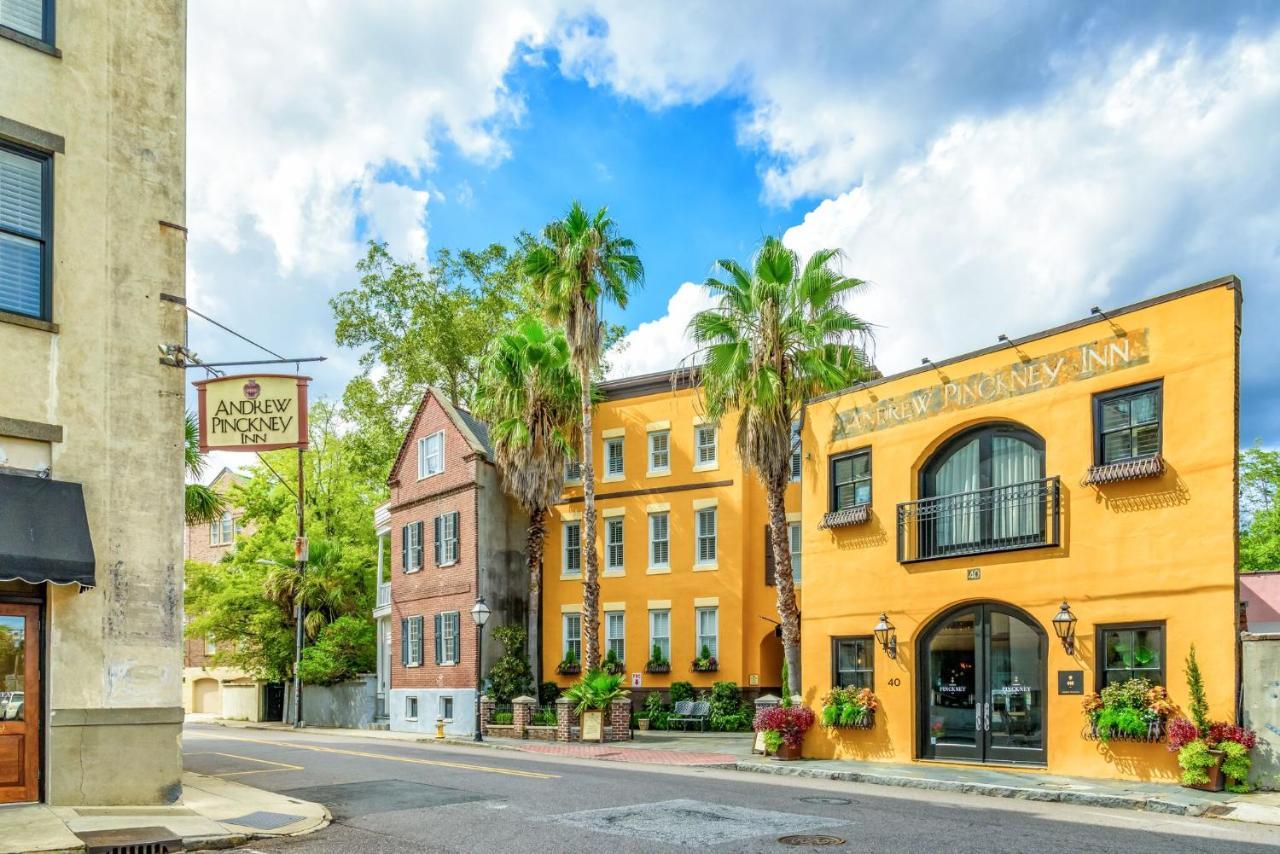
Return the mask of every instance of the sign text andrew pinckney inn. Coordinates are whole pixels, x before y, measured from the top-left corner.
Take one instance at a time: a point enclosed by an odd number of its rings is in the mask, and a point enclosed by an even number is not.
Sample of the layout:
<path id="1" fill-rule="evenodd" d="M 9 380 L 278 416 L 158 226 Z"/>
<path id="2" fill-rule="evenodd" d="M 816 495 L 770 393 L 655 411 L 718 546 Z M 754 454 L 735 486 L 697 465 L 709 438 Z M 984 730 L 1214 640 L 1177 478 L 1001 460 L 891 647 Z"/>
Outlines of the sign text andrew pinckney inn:
<path id="1" fill-rule="evenodd" d="M 259 374 L 224 377 L 196 382 L 198 393 L 201 449 L 256 451 L 307 446 L 307 377 L 293 375 Z"/>
<path id="2" fill-rule="evenodd" d="M 939 383 L 889 398 L 881 399 L 868 406 L 857 406 L 837 413 L 832 432 L 832 440 L 846 439 L 949 412 L 966 409 L 1050 388 L 1147 363 L 1149 359 L 1148 330 L 1142 329 L 1078 345 L 1027 361 L 1018 361 L 994 371 L 975 373 L 959 379 L 947 379 Z"/>

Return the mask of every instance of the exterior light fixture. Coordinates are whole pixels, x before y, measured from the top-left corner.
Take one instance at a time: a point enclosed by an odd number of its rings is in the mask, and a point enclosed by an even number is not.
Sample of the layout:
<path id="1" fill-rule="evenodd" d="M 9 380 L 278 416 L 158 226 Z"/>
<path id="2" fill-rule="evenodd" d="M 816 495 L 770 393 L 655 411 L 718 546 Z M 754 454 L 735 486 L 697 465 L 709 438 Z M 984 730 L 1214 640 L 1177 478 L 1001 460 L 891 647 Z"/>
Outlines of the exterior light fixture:
<path id="1" fill-rule="evenodd" d="M 1052 619 L 1052 624 L 1057 636 L 1062 642 L 1064 650 L 1070 655 L 1074 654 L 1075 626 L 1077 618 L 1071 611 L 1068 603 L 1064 599 L 1059 611 Z"/>
<path id="2" fill-rule="evenodd" d="M 470 612 L 477 627 L 476 692 L 475 703 L 476 715 L 474 741 L 483 742 L 482 731 L 481 708 L 480 699 L 484 691 L 482 669 L 482 644 L 483 628 L 490 615 L 491 611 L 485 602 L 484 597 L 479 596 Z"/>
<path id="3" fill-rule="evenodd" d="M 875 636 L 887 656 L 891 659 L 896 659 L 897 648 L 896 631 L 893 625 L 887 620 L 887 614 L 882 613 L 878 622 L 873 630 Z"/>

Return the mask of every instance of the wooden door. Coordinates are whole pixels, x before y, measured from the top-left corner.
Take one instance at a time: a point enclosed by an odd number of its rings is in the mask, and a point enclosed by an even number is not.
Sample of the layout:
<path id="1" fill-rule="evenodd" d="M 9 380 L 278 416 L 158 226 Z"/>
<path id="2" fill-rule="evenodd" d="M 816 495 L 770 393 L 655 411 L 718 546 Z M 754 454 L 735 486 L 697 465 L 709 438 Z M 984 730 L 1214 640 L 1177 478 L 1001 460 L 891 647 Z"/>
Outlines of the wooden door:
<path id="1" fill-rule="evenodd" d="M 40 612 L 38 606 L 0 603 L 0 803 L 33 802 L 39 798 L 40 681 L 39 658 L 40 636 Z"/>

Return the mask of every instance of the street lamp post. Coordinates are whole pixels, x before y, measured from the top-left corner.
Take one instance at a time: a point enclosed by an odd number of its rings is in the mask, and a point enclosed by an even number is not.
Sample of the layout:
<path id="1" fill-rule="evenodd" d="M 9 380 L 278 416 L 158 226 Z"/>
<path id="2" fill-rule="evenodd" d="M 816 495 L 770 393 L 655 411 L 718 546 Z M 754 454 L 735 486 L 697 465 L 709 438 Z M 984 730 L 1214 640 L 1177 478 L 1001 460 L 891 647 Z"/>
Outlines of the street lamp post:
<path id="1" fill-rule="evenodd" d="M 483 596 L 479 596 L 470 612 L 477 627 L 476 688 L 475 704 L 476 714 L 474 740 L 482 743 L 481 698 L 483 691 L 482 662 L 482 644 L 483 628 L 489 617 L 491 612 L 485 601 Z"/>

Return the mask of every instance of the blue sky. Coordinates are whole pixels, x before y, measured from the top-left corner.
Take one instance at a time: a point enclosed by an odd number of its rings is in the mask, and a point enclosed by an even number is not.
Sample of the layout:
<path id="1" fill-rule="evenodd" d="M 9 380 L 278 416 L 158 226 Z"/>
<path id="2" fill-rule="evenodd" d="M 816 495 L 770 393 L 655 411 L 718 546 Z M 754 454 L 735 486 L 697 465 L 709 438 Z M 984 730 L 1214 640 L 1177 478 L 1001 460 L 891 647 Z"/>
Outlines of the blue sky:
<path id="1" fill-rule="evenodd" d="M 202 1 L 189 9 L 189 290 L 192 304 L 280 351 L 330 357 L 313 371 L 319 393 L 335 398 L 358 369 L 357 354 L 335 347 L 328 299 L 354 282 L 353 266 L 367 237 L 387 240 L 396 256 L 428 259 L 441 247 L 477 248 L 539 227 L 575 199 L 606 205 L 642 252 L 648 284 L 619 319 L 631 329 L 626 349 L 611 359 L 616 375 L 667 368 L 685 354 L 684 324 L 707 300 L 697 286 L 718 256 L 746 257 L 763 234 L 778 233 L 803 254 L 824 246 L 843 250 L 847 272 L 871 282 L 853 308 L 880 327 L 875 359 L 888 372 L 1085 316 L 1092 304 L 1116 306 L 1234 271 L 1245 281 L 1242 442 L 1280 445 L 1280 336 L 1269 334 L 1280 312 L 1280 7 L 1271 3 L 999 3 L 974 0 L 895 5 L 523 0 L 412 4 L 319 2 L 258 4 Z M 195 320 L 191 343 L 204 358 L 245 358 L 245 346 Z"/>

